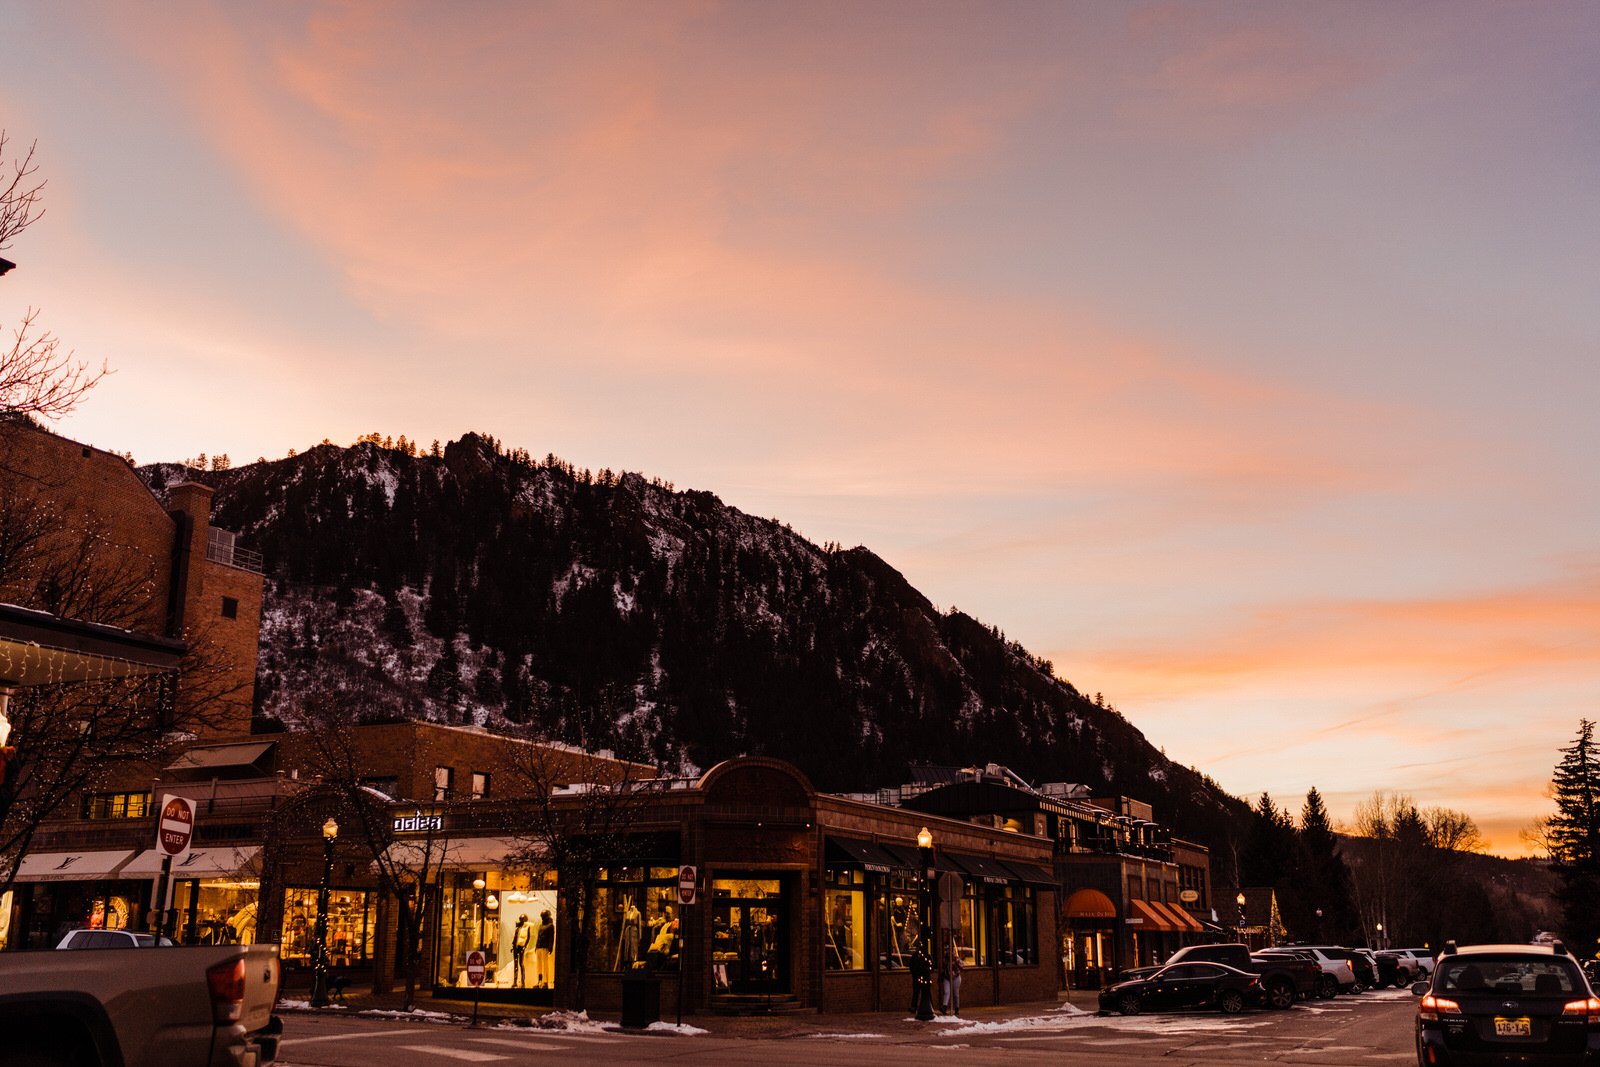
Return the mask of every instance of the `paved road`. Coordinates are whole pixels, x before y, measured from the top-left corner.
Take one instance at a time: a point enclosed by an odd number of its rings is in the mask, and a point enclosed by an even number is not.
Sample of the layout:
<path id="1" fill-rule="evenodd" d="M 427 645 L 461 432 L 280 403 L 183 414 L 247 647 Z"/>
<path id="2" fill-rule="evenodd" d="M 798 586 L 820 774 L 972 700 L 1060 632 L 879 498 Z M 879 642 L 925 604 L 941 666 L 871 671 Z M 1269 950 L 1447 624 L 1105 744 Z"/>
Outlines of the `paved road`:
<path id="1" fill-rule="evenodd" d="M 538 1064 L 691 1064 L 695 1067 L 736 1067 L 757 1062 L 766 1067 L 805 1067 L 855 1063 L 894 1067 L 943 1062 L 947 1052 L 964 1063 L 1069 1063 L 1129 1067 L 1136 1064 L 1206 1065 L 1291 1064 L 1313 1067 L 1381 1067 L 1415 1063 L 1411 1032 L 1416 1003 L 1410 995 L 1393 991 L 1305 1004 L 1289 1012 L 1253 1012 L 1231 1017 L 1208 1014 L 1100 1018 L 1056 1012 L 979 1014 L 969 1020 L 922 1024 L 892 1016 L 812 1016 L 780 1022 L 691 1018 L 685 1022 L 710 1030 L 699 1034 L 540 1030 L 503 1025 L 477 1028 L 366 1017 L 289 1014 L 279 1062 L 288 1067 L 453 1067 L 460 1064 L 494 1064 L 510 1067 Z"/>

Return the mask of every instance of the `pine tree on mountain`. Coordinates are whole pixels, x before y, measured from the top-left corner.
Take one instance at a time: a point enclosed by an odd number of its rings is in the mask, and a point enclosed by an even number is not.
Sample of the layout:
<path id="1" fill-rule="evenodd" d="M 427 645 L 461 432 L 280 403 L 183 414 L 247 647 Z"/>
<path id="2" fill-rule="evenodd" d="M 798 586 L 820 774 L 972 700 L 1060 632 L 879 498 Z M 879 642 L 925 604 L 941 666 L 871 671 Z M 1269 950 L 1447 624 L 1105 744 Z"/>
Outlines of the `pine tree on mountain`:
<path id="1" fill-rule="evenodd" d="M 1302 939 L 1324 942 L 1344 943 L 1355 938 L 1358 926 L 1353 899 L 1351 872 L 1339 849 L 1328 812 L 1318 790 L 1314 786 L 1308 791 L 1302 811 L 1298 838 L 1299 863 L 1292 881 L 1297 908 L 1289 920 L 1290 931 Z"/>
<path id="2" fill-rule="evenodd" d="M 464 687 L 460 672 L 460 661 L 453 640 L 446 640 L 439 658 L 429 672 L 427 682 L 430 690 L 443 705 L 446 723 L 452 724 L 456 722 L 460 713 L 464 695 Z"/>
<path id="3" fill-rule="evenodd" d="M 1270 795 L 1264 792 L 1254 808 L 1250 827 L 1240 859 L 1240 877 L 1243 885 L 1258 886 L 1276 886 L 1292 872 L 1297 856 L 1296 830 L 1289 816 L 1275 804 Z"/>
<path id="4" fill-rule="evenodd" d="M 414 637 L 409 619 L 397 595 L 389 598 L 382 622 L 382 632 L 396 649 L 409 649 L 414 644 Z"/>
<path id="5" fill-rule="evenodd" d="M 1548 822 L 1548 836 L 1552 866 L 1559 880 L 1557 895 L 1562 914 L 1562 934 L 1567 943 L 1586 956 L 1600 937 L 1600 912 L 1595 903 L 1600 900 L 1600 749 L 1595 746 L 1593 721 L 1583 719 L 1574 743 L 1560 750 L 1563 755 L 1554 772 L 1552 785 L 1557 809 Z"/>

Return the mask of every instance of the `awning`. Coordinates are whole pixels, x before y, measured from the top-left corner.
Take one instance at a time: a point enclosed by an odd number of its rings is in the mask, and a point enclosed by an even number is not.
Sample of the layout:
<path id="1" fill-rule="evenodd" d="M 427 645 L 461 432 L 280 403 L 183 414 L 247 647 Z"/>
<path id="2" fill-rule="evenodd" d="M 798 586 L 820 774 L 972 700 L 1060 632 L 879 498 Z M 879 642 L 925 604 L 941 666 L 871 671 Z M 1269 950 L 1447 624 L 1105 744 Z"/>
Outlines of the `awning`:
<path id="1" fill-rule="evenodd" d="M 176 671 L 187 647 L 182 641 L 105 625 L 65 618 L 12 604 L 0 604 L 0 655 L 6 664 L 6 684 L 24 686 L 101 680 Z"/>
<path id="2" fill-rule="evenodd" d="M 1177 932 L 1178 928 L 1174 924 L 1173 918 L 1162 913 L 1148 901 L 1134 899 L 1130 902 L 1131 906 L 1130 913 L 1126 920 L 1129 925 L 1137 925 L 1144 932 Z"/>
<path id="3" fill-rule="evenodd" d="M 883 874 L 891 873 L 897 866 L 897 861 L 877 845 L 871 842 L 849 838 L 829 836 L 826 840 L 826 858 L 830 862 L 859 866 L 865 870 Z"/>
<path id="4" fill-rule="evenodd" d="M 884 842 L 878 846 L 892 859 L 896 872 L 920 876 L 923 872 L 920 850 L 914 845 L 903 845 Z M 966 870 L 960 867 L 941 850 L 935 850 L 934 867 L 937 872 L 953 872 L 966 875 Z"/>
<path id="5" fill-rule="evenodd" d="M 1018 880 L 1011 872 L 995 860 L 959 853 L 951 853 L 951 858 L 967 871 L 969 875 L 979 881 L 990 884 L 1011 884 Z"/>
<path id="6" fill-rule="evenodd" d="M 1178 929 L 1182 932 L 1200 933 L 1204 931 L 1198 921 L 1193 918 L 1181 904 L 1168 902 L 1164 902 L 1159 906 L 1173 918 Z"/>
<path id="7" fill-rule="evenodd" d="M 165 770 L 177 772 L 205 772 L 233 768 L 250 767 L 275 746 L 277 741 L 242 743 L 196 747 L 187 750 L 169 765 Z"/>
<path id="8" fill-rule="evenodd" d="M 30 854 L 23 857 L 15 881 L 20 882 L 55 882 L 111 880 L 134 854 L 134 850 L 65 853 L 50 853 Z"/>
<path id="9" fill-rule="evenodd" d="M 1063 917 L 1070 919 L 1116 919 L 1117 913 L 1115 905 L 1108 896 L 1098 890 L 1090 888 L 1083 888 L 1074 892 L 1067 898 L 1062 907 Z"/>
<path id="10" fill-rule="evenodd" d="M 1015 881 L 1028 885 L 1057 888 L 1060 884 L 1053 871 L 1047 868 L 1010 859 L 1003 861 L 992 861 L 1003 867 L 1012 873 Z"/>
<path id="11" fill-rule="evenodd" d="M 510 837 L 493 837 L 446 839 L 436 837 L 431 839 L 419 838 L 395 840 L 386 851 L 390 861 L 402 867 L 420 867 L 425 863 L 429 868 L 450 869 L 480 869 L 501 868 L 507 866 L 508 858 L 525 849 L 525 843 Z"/>
<path id="12" fill-rule="evenodd" d="M 179 880 L 229 878 L 241 875 L 259 875 L 259 866 L 256 861 L 262 851 L 259 846 L 245 848 L 225 847 L 193 849 L 181 860 L 174 860 L 171 869 L 172 876 Z M 159 849 L 151 849 L 142 853 L 121 871 L 122 877 L 153 877 L 160 873 L 163 855 Z"/>

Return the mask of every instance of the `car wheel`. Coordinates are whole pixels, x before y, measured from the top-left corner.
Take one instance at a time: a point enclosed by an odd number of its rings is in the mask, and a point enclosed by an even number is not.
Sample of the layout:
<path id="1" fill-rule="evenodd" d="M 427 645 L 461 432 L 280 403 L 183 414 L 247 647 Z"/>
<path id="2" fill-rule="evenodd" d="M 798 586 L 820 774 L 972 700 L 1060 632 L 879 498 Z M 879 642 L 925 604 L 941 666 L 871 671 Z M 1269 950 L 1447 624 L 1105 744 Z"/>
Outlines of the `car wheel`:
<path id="1" fill-rule="evenodd" d="M 1226 1014 L 1235 1014 L 1241 1012 L 1244 1006 L 1244 997 L 1238 990 L 1225 990 L 1220 996 L 1218 1002 L 1219 1009 Z"/>
<path id="2" fill-rule="evenodd" d="M 1317 996 L 1321 999 L 1333 999 L 1339 992 L 1337 981 L 1330 975 L 1325 974 L 1319 981 L 1317 987 Z"/>
<path id="3" fill-rule="evenodd" d="M 1296 993 L 1293 984 L 1287 981 L 1279 980 L 1269 984 L 1266 996 L 1267 1005 L 1274 1010 L 1284 1010 L 1294 1006 L 1296 999 Z"/>
<path id="4" fill-rule="evenodd" d="M 1142 1009 L 1141 999 L 1136 993 L 1125 993 L 1118 998 L 1117 1009 L 1120 1014 L 1127 1016 L 1138 1015 Z"/>

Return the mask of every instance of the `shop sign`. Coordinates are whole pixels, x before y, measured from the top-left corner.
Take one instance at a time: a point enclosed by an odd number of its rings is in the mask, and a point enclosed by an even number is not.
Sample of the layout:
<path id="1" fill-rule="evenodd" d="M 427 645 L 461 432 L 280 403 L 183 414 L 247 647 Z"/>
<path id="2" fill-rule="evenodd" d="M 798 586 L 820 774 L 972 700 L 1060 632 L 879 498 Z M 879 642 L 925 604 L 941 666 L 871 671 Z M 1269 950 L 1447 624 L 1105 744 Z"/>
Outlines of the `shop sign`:
<path id="1" fill-rule="evenodd" d="M 392 831 L 396 833 L 425 833 L 443 831 L 443 817 L 439 815 L 425 815 L 419 812 L 411 816 L 397 816 L 392 821 Z"/>
<path id="2" fill-rule="evenodd" d="M 691 865 L 685 865 L 680 868 L 679 875 L 678 893 L 680 904 L 689 905 L 696 903 L 697 895 L 697 868 Z"/>
<path id="3" fill-rule="evenodd" d="M 471 987 L 480 987 L 484 984 L 486 971 L 486 957 L 484 951 L 474 950 L 467 954 L 466 961 L 467 980 Z"/>
<path id="4" fill-rule="evenodd" d="M 195 805 L 193 801 L 182 797 L 168 795 L 163 798 L 158 827 L 158 847 L 163 856 L 175 858 L 186 857 L 191 845 L 195 820 Z"/>
<path id="5" fill-rule="evenodd" d="M 1197 890 L 1193 889 L 1184 889 L 1179 894 L 1179 898 L 1182 903 L 1191 904 L 1198 902 L 1199 894 Z"/>

